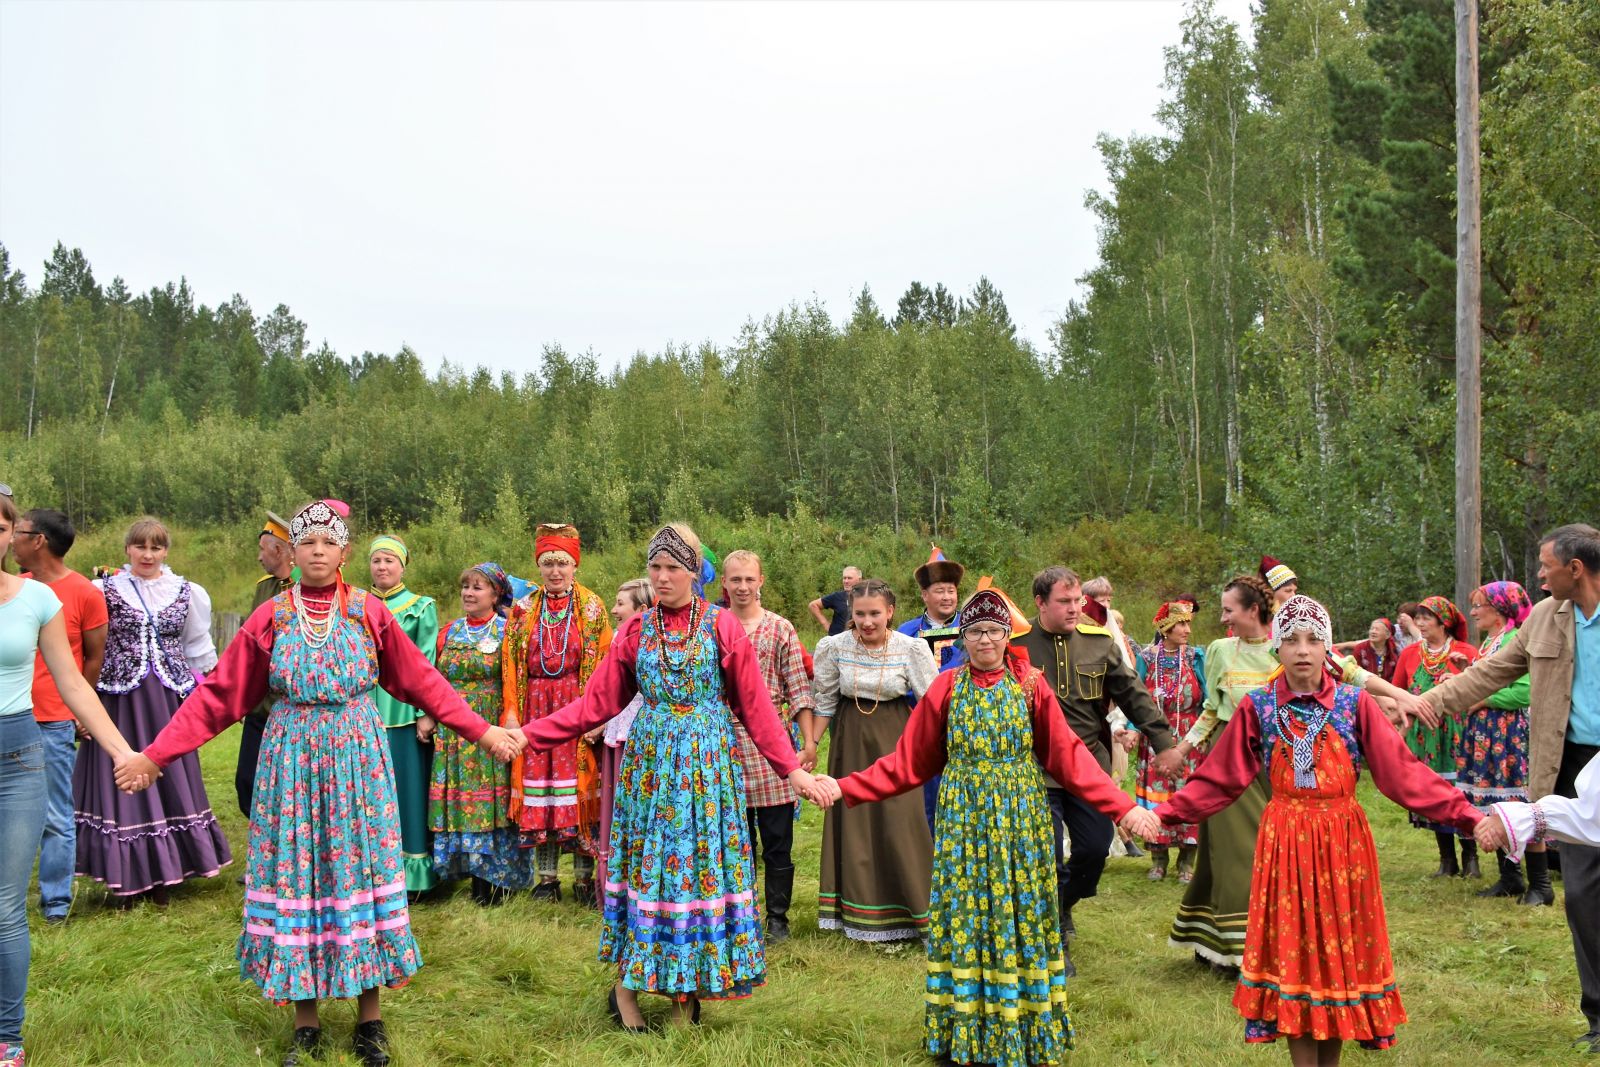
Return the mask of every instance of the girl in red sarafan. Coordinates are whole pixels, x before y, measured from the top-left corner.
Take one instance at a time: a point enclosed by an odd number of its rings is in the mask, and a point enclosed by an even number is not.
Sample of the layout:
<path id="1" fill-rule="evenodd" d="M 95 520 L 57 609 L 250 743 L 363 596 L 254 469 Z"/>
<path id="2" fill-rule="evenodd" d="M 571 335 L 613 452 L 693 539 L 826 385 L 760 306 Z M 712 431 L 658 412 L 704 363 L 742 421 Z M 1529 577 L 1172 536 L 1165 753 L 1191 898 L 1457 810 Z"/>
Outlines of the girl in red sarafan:
<path id="1" fill-rule="evenodd" d="M 1332 640 L 1328 612 L 1313 599 L 1295 595 L 1272 618 L 1271 641 L 1285 670 L 1270 684 L 1241 700 L 1230 727 L 1184 788 L 1154 811 L 1166 824 L 1199 822 L 1232 803 L 1267 765 L 1272 793 L 1257 836 L 1244 956 L 1233 1002 L 1246 1021 L 1246 1041 L 1265 1042 L 1287 1037 L 1294 1067 L 1325 1067 L 1339 1063 L 1343 1041 L 1354 1040 L 1371 1049 L 1393 1045 L 1396 1026 L 1407 1019 L 1395 983 L 1375 846 L 1365 814 L 1354 796 L 1360 766 L 1365 765 L 1382 793 L 1412 811 L 1469 833 L 1482 816 L 1464 796 L 1411 753 L 1372 698 L 1355 687 L 1336 682 L 1323 666 Z"/>

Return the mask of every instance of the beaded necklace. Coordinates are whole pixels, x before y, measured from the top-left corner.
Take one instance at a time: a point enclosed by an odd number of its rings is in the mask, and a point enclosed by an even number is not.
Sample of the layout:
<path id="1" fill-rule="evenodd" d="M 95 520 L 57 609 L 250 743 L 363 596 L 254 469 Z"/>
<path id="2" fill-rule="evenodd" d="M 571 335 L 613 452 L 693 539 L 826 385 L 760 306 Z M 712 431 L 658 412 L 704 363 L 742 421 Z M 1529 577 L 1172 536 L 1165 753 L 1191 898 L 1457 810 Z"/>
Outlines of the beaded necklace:
<path id="1" fill-rule="evenodd" d="M 296 610 L 296 623 L 302 638 L 310 648 L 319 649 L 325 646 L 330 639 L 340 600 L 340 590 L 336 587 L 327 601 L 307 598 L 299 581 L 291 587 L 291 598 Z"/>
<path id="2" fill-rule="evenodd" d="M 1420 661 L 1423 668 L 1431 680 L 1431 685 L 1438 685 L 1448 670 L 1449 654 L 1453 646 L 1453 639 L 1447 637 L 1445 643 L 1438 652 L 1434 652 L 1426 642 L 1422 642 Z"/>
<path id="3" fill-rule="evenodd" d="M 1305 731 L 1297 736 L 1288 728 L 1294 720 L 1290 710 L 1293 700 L 1279 705 L 1277 715 L 1279 732 L 1290 745 L 1292 751 L 1296 788 L 1311 789 L 1316 787 L 1315 765 L 1317 753 L 1320 748 L 1323 731 L 1331 713 L 1331 708 L 1318 704 L 1310 719 L 1305 722 Z"/>
<path id="4" fill-rule="evenodd" d="M 700 623 L 704 617 L 703 602 L 697 596 L 690 600 L 688 624 L 681 635 L 675 636 L 667 629 L 663 606 L 658 604 L 650 610 L 654 613 L 653 626 L 660 648 L 663 673 L 670 677 L 686 675 L 692 668 L 692 661 Z"/>
<path id="5" fill-rule="evenodd" d="M 470 618 L 464 618 L 462 624 L 464 644 L 476 646 L 477 650 L 484 655 L 491 655 L 499 648 L 500 642 L 498 638 L 489 636 L 494 629 L 497 617 L 491 613 L 480 627 L 474 628 Z"/>
<path id="6" fill-rule="evenodd" d="M 1158 641 L 1154 659 L 1153 674 L 1157 698 L 1160 699 L 1165 692 L 1162 665 L 1163 656 L 1169 654 L 1176 657 L 1177 665 L 1177 678 L 1172 682 L 1171 695 L 1175 710 L 1182 707 L 1182 694 L 1184 683 L 1184 677 L 1188 667 L 1187 647 L 1181 645 L 1175 653 L 1166 653 L 1164 642 Z"/>
<path id="7" fill-rule="evenodd" d="M 864 717 L 871 717 L 882 703 L 884 687 L 883 683 L 888 664 L 889 638 L 886 632 L 883 646 L 875 651 L 856 639 L 856 643 L 865 657 L 871 660 L 877 660 L 879 664 L 875 691 L 878 695 L 870 709 L 863 708 L 860 702 L 860 696 L 862 691 L 860 679 L 861 670 L 858 664 L 853 664 L 852 678 L 854 691 L 851 698 L 858 712 Z"/>
<path id="8" fill-rule="evenodd" d="M 541 672 L 547 677 L 553 678 L 561 676 L 570 642 L 574 619 L 575 591 L 569 589 L 565 608 L 557 612 L 551 612 L 549 606 L 550 598 L 548 594 L 541 597 L 540 614 L 536 629 L 535 640 Z M 547 649 L 547 643 L 552 643 L 558 626 L 561 632 L 561 646 L 552 660 Z"/>

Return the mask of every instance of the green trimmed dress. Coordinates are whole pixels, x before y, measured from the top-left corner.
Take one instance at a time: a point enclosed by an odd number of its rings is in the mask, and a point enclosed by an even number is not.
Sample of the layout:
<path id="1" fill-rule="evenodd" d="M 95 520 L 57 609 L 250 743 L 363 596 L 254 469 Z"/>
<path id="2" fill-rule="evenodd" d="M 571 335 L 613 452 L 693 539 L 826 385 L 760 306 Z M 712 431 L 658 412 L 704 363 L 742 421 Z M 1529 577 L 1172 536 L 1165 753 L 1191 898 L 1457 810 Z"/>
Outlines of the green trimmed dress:
<path id="1" fill-rule="evenodd" d="M 407 893 L 425 892 L 439 883 L 434 869 L 429 828 L 429 790 L 432 774 L 432 746 L 418 741 L 415 725 L 424 712 L 395 698 L 377 686 L 372 692 L 390 749 L 401 828 L 401 847 Z M 433 599 L 411 591 L 403 585 L 379 596 L 406 635 L 431 663 L 436 663 L 439 628 L 437 606 Z"/>

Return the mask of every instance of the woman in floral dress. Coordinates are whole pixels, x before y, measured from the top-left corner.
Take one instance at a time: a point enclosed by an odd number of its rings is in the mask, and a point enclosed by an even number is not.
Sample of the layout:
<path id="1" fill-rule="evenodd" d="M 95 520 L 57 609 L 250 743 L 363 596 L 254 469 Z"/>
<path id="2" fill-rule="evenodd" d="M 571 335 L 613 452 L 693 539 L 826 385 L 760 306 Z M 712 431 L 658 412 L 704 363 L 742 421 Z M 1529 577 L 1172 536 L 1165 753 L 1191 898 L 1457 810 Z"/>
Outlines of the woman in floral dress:
<path id="1" fill-rule="evenodd" d="M 1454 604 L 1443 596 L 1426 597 L 1414 617 L 1422 639 L 1402 650 L 1396 662 L 1394 683 L 1417 696 L 1430 690 L 1446 677 L 1459 672 L 1478 657 L 1478 651 L 1466 642 L 1466 621 Z M 1455 782 L 1461 723 L 1446 715 L 1433 724 L 1420 717 L 1410 723 L 1404 734 L 1411 752 L 1447 781 Z M 1440 855 L 1440 868 L 1430 877 L 1481 876 L 1474 840 L 1469 836 L 1461 838 L 1461 861 L 1457 861 L 1454 844 L 1459 836 L 1452 827 L 1428 821 L 1414 812 L 1409 818 L 1413 826 L 1434 831 Z"/>
<path id="2" fill-rule="evenodd" d="M 776 771 L 807 798 L 816 796 L 816 781 L 803 770 L 771 701 L 754 649 L 736 618 L 693 593 L 693 582 L 702 562 L 699 541 L 686 525 L 664 526 L 650 542 L 647 558 L 657 604 L 627 621 L 581 697 L 560 711 L 525 723 L 523 732 L 533 750 L 547 750 L 607 722 L 640 693 L 645 700 L 630 728 L 618 782 L 603 900 L 599 960 L 617 966 L 618 980 L 608 995 L 608 1009 L 618 1025 L 635 1032 L 645 1027 L 636 994 L 650 991 L 673 999 L 679 1022 L 698 1022 L 700 1001 L 746 997 L 766 980 L 762 932 L 756 908 L 754 866 L 745 808 L 745 789 L 732 724 L 736 716 Z"/>
<path id="3" fill-rule="evenodd" d="M 434 747 L 429 803 L 434 868 L 441 879 L 470 877 L 472 898 L 482 906 L 502 901 L 506 890 L 526 888 L 532 882 L 531 851 L 520 847 L 518 828 L 509 813 L 511 790 L 507 769 L 452 729 L 434 726 L 430 716 L 421 722 L 432 735 Z M 505 629 L 504 614 L 511 601 L 509 577 L 497 563 L 485 561 L 463 572 L 459 579 L 464 616 L 452 622 L 438 638 L 437 667 L 473 711 L 489 724 L 499 723 L 504 716 L 504 692 L 500 655 Z"/>
<path id="4" fill-rule="evenodd" d="M 301 580 L 252 613 L 216 667 L 148 747 L 117 769 L 118 785 L 125 787 L 192 752 L 270 696 L 271 710 L 263 741 L 250 825 L 243 933 L 238 944 L 241 978 L 255 982 L 272 1001 L 295 1004 L 295 1027 L 284 1065 L 304 1064 L 325 1049 L 317 1005 L 324 998 L 358 998 L 354 1051 L 365 1067 L 382 1067 L 390 1061 L 379 1006 L 380 987 L 403 985 L 422 963 L 409 923 L 397 803 L 388 745 L 372 693 L 379 685 L 506 760 L 522 748 L 522 739 L 478 717 L 416 648 L 378 598 L 344 584 L 338 570 L 348 554 L 349 526 L 328 501 L 315 501 L 291 521 L 291 536 Z"/>
<path id="5" fill-rule="evenodd" d="M 1457 784 L 1475 806 L 1486 813 L 1498 802 L 1528 802 L 1528 718 L 1531 680 L 1525 674 L 1514 683 L 1488 697 L 1482 705 L 1466 713 L 1456 756 Z M 1532 609 L 1531 597 L 1518 582 L 1497 580 L 1472 591 L 1470 610 L 1483 636 L 1478 657 L 1491 656 L 1509 642 Z M 1477 895 L 1484 897 L 1514 897 L 1527 904 L 1553 904 L 1553 894 L 1544 842 L 1536 840 L 1527 847 L 1529 877 L 1525 883 L 1519 863 L 1500 850 L 1498 858 L 1499 879 Z"/>
<path id="6" fill-rule="evenodd" d="M 1371 695 L 1335 680 L 1326 668 L 1332 628 L 1326 609 L 1308 597 L 1294 596 L 1272 619 L 1272 645 L 1284 666 L 1283 673 L 1239 702 L 1230 724 L 1186 786 L 1154 812 L 1168 825 L 1201 821 L 1232 804 L 1266 767 L 1273 792 L 1262 817 L 1253 858 L 1247 930 L 1234 1005 L 1244 1019 L 1247 1043 L 1286 1039 L 1295 1065 L 1337 1064 L 1346 1040 L 1377 1050 L 1394 1044 L 1396 1026 L 1408 1020 L 1396 986 L 1373 836 L 1355 792 L 1360 768 L 1365 765 L 1378 789 L 1397 804 L 1468 833 L 1483 817 L 1464 796 L 1410 753 Z"/>
<path id="7" fill-rule="evenodd" d="M 609 647 L 613 633 L 602 598 L 574 580 L 581 558 L 578 530 L 565 524 L 541 524 L 536 531 L 535 554 L 542 585 L 512 606 L 507 622 L 502 665 L 508 728 L 546 716 L 579 697 Z M 522 833 L 522 845 L 534 851 L 538 877 L 533 899 L 561 901 L 558 867 L 563 850 L 574 854 L 574 899 L 593 906 L 598 900 L 593 876 L 599 826 L 600 772 L 589 740 L 576 737 L 546 752 L 526 753 L 513 765 L 511 813 Z"/>
<path id="8" fill-rule="evenodd" d="M 1065 787 L 1136 833 L 1153 834 L 1157 820 L 1119 790 L 1067 724 L 1053 693 L 1022 651 L 1008 651 L 1013 619 L 1009 605 L 996 589 L 975 592 L 958 616 L 967 663 L 938 675 L 917 705 L 893 752 L 841 779 L 819 778 L 828 803 L 841 798 L 850 806 L 904 794 L 942 772 L 937 815 L 927 955 L 924 1034 L 928 1054 L 957 1063 L 1025 1067 L 1063 1062 L 1074 1036 L 1066 1007 L 1065 964 L 1058 913 L 1051 823 L 1040 764 Z"/>
<path id="9" fill-rule="evenodd" d="M 1136 669 L 1158 707 L 1166 714 L 1174 736 L 1181 739 L 1192 729 L 1201 711 L 1205 694 L 1204 652 L 1190 645 L 1194 611 L 1184 601 L 1162 604 L 1153 619 L 1158 638 L 1140 652 Z M 1151 854 L 1150 880 L 1160 880 L 1166 877 L 1171 847 L 1178 848 L 1177 880 L 1184 885 L 1191 881 L 1199 828 L 1193 824 L 1182 824 L 1160 830 L 1144 841 Z M 1154 768 L 1154 753 L 1147 738 L 1140 737 L 1135 794 L 1139 806 L 1152 810 L 1179 789 L 1202 757 L 1192 751 L 1179 772 L 1165 776 Z"/>

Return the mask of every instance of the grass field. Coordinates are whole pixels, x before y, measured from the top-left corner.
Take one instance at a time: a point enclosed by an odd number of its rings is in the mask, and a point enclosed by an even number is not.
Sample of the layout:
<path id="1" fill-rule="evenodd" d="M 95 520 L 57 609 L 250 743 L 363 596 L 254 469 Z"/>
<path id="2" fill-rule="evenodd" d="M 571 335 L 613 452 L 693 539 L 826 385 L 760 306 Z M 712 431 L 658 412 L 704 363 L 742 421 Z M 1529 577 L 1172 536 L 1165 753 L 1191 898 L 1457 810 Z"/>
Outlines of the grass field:
<path id="1" fill-rule="evenodd" d="M 769 951 L 769 984 L 750 1001 L 706 1006 L 704 1027 L 633 1037 L 611 1027 L 602 1002 L 612 977 L 595 959 L 597 918 L 570 905 L 535 905 L 521 898 L 495 910 L 478 909 L 464 894 L 416 908 L 412 915 L 426 965 L 407 988 L 383 996 L 397 1065 L 668 1065 L 688 1067 L 921 1065 L 922 965 L 917 951 L 893 956 L 815 930 L 815 899 L 821 813 L 808 808 L 798 831 L 794 939 Z M 26 1031 L 31 1066 L 277 1064 L 285 1048 L 291 1017 L 239 980 L 234 952 L 242 891 L 237 884 L 246 827 L 234 808 L 232 779 L 238 730 L 231 730 L 201 752 L 207 786 L 239 858 L 222 876 L 176 889 L 166 912 L 145 905 L 128 914 L 109 911 L 99 888 L 81 880 L 70 923 L 44 928 L 34 911 L 33 958 Z M 1437 860 L 1431 835 L 1409 829 L 1400 810 L 1363 785 L 1363 796 L 1377 836 L 1400 986 L 1411 1019 L 1394 1051 L 1350 1056 L 1357 1063 L 1506 1065 L 1581 1062 L 1567 1043 L 1582 1030 L 1575 965 L 1561 908 L 1524 908 L 1473 897 L 1481 882 L 1427 880 Z M 1074 955 L 1081 976 L 1069 985 L 1078 1044 L 1069 1065 L 1287 1063 L 1286 1049 L 1243 1046 L 1241 1025 L 1230 1005 L 1231 986 L 1166 945 L 1166 929 L 1180 894 L 1176 882 L 1148 883 L 1144 860 L 1112 859 L 1097 898 L 1079 905 Z M 354 1006 L 335 1003 L 324 1008 L 324 1026 L 338 1051 L 324 1062 L 349 1065 Z M 665 1003 L 646 1003 L 653 1022 L 665 1019 Z"/>

